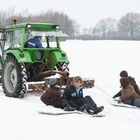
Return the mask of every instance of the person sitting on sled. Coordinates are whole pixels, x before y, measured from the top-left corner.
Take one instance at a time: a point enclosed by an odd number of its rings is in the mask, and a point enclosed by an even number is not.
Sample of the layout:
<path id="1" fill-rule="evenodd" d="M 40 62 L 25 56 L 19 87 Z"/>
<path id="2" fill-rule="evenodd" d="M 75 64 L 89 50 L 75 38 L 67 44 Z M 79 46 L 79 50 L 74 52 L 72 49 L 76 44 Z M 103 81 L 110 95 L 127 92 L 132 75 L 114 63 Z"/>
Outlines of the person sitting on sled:
<path id="1" fill-rule="evenodd" d="M 130 82 L 128 78 L 129 77 L 123 77 L 120 79 L 121 89 L 122 87 L 121 91 L 121 95 L 118 97 L 119 98 L 115 100 L 118 102 L 119 103 L 120 102 L 124 102 L 122 103 L 127 104 L 135 106 L 140 107 L 140 97 L 136 92 L 134 88 Z"/>
<path id="2" fill-rule="evenodd" d="M 49 81 L 49 86 L 50 86 L 41 97 L 42 98 L 40 98 L 43 103 L 47 105 L 51 105 L 57 108 L 60 108 L 65 110 L 66 111 L 73 111 L 76 109 L 74 108 L 69 105 L 67 100 L 66 99 L 62 99 L 61 95 L 61 91 L 60 87 L 57 86 L 57 79 L 55 78 L 51 78 Z"/>
<path id="3" fill-rule="evenodd" d="M 128 78 L 130 82 L 134 88 L 137 94 L 140 95 L 140 90 L 135 80 L 136 79 L 130 76 L 128 76 L 128 72 L 125 70 L 124 70 L 120 72 L 120 76 L 121 78 L 124 77 L 128 77 Z M 117 98 L 117 97 L 121 96 L 121 91 L 118 92 L 118 93 L 113 96 L 113 98 Z"/>
<path id="4" fill-rule="evenodd" d="M 63 98 L 67 100 L 68 100 L 69 104 L 73 107 L 77 109 L 76 110 L 80 111 L 84 111 L 85 110 L 90 114 L 96 114 L 102 111 L 104 108 L 103 106 L 97 107 L 97 105 L 90 96 L 87 96 L 83 97 L 83 86 L 82 88 L 83 81 L 81 77 L 80 76 L 76 76 L 73 80 L 73 84 L 70 85 L 66 87 L 63 94 Z"/>

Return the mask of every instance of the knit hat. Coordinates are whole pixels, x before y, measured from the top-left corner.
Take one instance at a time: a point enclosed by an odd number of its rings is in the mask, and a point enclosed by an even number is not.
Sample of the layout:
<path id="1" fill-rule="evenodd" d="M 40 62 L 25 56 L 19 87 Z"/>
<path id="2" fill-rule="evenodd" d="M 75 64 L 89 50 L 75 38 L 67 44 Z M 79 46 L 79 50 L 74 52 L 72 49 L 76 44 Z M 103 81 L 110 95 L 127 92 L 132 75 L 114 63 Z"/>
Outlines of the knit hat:
<path id="1" fill-rule="evenodd" d="M 50 86 L 56 85 L 57 83 L 57 79 L 56 78 L 52 78 L 48 80 L 50 81 L 48 82 Z"/>
<path id="2" fill-rule="evenodd" d="M 128 75 L 127 71 L 124 70 L 120 72 L 120 77 L 128 77 Z"/>

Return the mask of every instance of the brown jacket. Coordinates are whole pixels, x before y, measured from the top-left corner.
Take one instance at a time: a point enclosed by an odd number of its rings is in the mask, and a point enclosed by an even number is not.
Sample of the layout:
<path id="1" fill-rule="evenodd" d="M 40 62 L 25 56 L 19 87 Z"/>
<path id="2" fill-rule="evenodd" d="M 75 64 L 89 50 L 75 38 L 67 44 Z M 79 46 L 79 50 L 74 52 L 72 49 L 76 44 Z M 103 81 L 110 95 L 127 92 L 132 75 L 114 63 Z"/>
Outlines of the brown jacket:
<path id="1" fill-rule="evenodd" d="M 41 97 L 41 101 L 47 105 L 53 105 L 53 104 L 56 100 L 61 98 L 61 95 L 60 88 L 56 87 L 49 87 L 46 91 Z"/>
<path id="2" fill-rule="evenodd" d="M 121 93 L 120 99 L 123 101 L 123 100 L 128 99 L 135 99 L 140 98 L 140 96 L 135 92 L 134 88 L 130 83 L 126 88 L 122 88 Z"/>

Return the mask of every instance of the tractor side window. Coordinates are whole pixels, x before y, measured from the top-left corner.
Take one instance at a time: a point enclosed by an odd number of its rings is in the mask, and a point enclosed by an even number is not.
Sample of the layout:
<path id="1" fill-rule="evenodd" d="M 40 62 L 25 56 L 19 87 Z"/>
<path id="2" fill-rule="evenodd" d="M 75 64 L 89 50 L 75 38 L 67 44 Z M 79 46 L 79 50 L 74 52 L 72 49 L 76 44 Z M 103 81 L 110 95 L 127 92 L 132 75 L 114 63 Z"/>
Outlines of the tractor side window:
<path id="1" fill-rule="evenodd" d="M 57 47 L 56 40 L 56 38 L 54 37 L 50 37 L 49 39 L 50 47 L 55 48 Z"/>
<path id="2" fill-rule="evenodd" d="M 46 44 L 43 46 L 47 46 L 49 48 L 56 48 L 57 46 L 56 42 L 56 38 L 54 37 L 48 37 L 47 35 L 46 39 L 47 45 Z M 43 44 L 44 44 L 43 40 L 42 43 Z"/>
<path id="3" fill-rule="evenodd" d="M 14 47 L 20 47 L 22 43 L 22 31 L 20 30 L 16 30 L 18 31 L 15 31 L 14 43 L 15 43 Z"/>
<path id="4" fill-rule="evenodd" d="M 3 40 L 3 33 L 0 32 L 0 45 L 2 44 Z M 2 46 L 0 46 L 0 47 L 1 47 Z"/>
<path id="5" fill-rule="evenodd" d="M 2 51 L 3 43 L 3 39 L 2 41 L 3 37 L 2 38 L 3 34 L 4 33 L 0 33 L 0 56 L 2 56 Z"/>
<path id="6" fill-rule="evenodd" d="M 26 42 L 30 39 L 34 37 L 27 31 L 25 33 L 25 40 L 24 41 Z"/>
<path id="7" fill-rule="evenodd" d="M 12 47 L 13 43 L 13 34 L 14 36 L 13 31 L 10 31 L 6 33 L 6 37 L 4 50 L 5 50 Z"/>
<path id="8" fill-rule="evenodd" d="M 0 41 L 2 38 L 3 34 L 4 33 L 0 32 Z"/>

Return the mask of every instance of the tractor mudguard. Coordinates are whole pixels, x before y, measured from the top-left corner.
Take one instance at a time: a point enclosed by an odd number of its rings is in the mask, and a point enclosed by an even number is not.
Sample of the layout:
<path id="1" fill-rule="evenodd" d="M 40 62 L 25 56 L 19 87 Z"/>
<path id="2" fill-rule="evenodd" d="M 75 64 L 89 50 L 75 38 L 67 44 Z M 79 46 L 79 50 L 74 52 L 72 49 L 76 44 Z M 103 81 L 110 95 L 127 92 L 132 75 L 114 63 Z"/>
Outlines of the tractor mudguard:
<path id="1" fill-rule="evenodd" d="M 51 69 L 57 64 L 63 62 L 61 63 L 65 62 L 69 62 L 68 58 L 65 53 L 59 50 L 55 51 L 57 50 L 54 50 L 50 52 L 48 59 L 50 63 L 49 64 L 49 68 Z"/>
<path id="2" fill-rule="evenodd" d="M 64 52 L 56 51 L 54 51 L 53 54 L 53 56 L 56 62 L 61 62 L 68 61 L 68 59 Z M 64 57 L 64 55 L 65 55 L 65 56 Z"/>
<path id="3" fill-rule="evenodd" d="M 30 54 L 28 51 L 25 51 L 23 52 L 19 50 L 8 50 L 10 51 L 6 51 L 6 53 L 4 59 L 6 59 L 6 56 L 9 55 L 13 55 L 19 63 L 25 63 L 23 62 L 31 63 L 32 61 Z"/>

